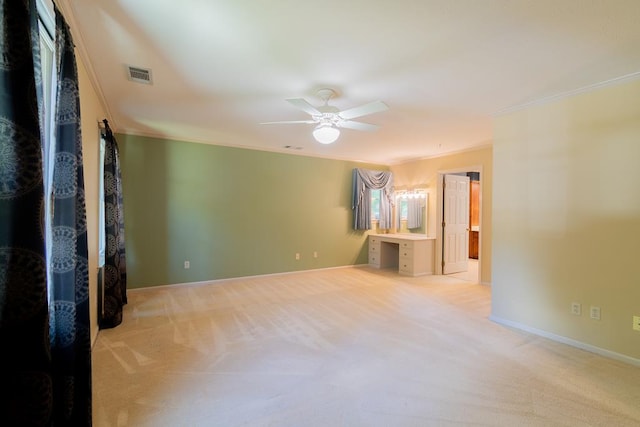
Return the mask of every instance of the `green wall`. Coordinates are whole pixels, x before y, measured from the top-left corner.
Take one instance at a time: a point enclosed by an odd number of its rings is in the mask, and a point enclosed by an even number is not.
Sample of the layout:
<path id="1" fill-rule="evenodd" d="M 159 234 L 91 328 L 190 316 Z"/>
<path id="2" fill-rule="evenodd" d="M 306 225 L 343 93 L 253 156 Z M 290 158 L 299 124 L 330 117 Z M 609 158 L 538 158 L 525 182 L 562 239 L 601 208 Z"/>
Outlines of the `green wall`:
<path id="1" fill-rule="evenodd" d="M 359 167 L 388 170 L 386 166 L 366 164 L 129 135 L 119 134 L 117 138 L 120 147 L 123 181 L 128 279 L 128 285 L 132 288 L 359 264 L 367 263 L 366 233 L 352 230 L 351 191 L 353 168 Z M 190 260 L 190 269 L 184 269 L 184 260 Z M 300 260 L 295 259 L 296 252 L 301 254 Z"/>

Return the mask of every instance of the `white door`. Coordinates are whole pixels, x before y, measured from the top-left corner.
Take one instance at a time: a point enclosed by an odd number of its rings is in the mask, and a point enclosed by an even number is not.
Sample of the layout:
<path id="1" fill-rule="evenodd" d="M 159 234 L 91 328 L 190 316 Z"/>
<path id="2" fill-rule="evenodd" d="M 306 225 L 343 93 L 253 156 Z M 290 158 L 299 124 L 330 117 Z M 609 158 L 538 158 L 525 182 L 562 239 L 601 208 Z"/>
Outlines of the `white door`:
<path id="1" fill-rule="evenodd" d="M 448 274 L 462 272 L 468 270 L 469 221 L 469 190 L 470 180 L 469 176 L 448 175 L 444 175 L 443 220 L 443 274 Z"/>

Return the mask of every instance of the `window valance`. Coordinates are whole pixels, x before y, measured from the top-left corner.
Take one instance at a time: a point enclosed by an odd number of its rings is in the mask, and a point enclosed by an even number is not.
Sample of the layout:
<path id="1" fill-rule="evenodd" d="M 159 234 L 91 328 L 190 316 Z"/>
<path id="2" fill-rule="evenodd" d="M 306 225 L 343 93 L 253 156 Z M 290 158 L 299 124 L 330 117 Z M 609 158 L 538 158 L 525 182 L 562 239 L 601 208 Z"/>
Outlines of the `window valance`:
<path id="1" fill-rule="evenodd" d="M 381 189 L 380 213 L 379 226 L 382 229 L 388 229 L 392 228 L 393 188 L 393 176 L 392 172 L 386 171 L 378 171 L 357 168 L 353 170 L 353 192 L 352 209 L 354 213 L 354 229 L 371 229 L 371 189 Z"/>

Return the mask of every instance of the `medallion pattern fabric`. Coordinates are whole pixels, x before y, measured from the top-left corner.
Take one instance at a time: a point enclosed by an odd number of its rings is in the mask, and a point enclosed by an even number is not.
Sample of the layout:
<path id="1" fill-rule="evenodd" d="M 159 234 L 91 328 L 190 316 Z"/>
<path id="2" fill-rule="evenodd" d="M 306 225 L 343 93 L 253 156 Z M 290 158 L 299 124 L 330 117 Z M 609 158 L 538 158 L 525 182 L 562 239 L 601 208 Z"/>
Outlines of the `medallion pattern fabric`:
<path id="1" fill-rule="evenodd" d="M 53 388 L 49 348 L 45 243 L 42 228 L 42 213 L 44 199 L 43 172 L 38 100 L 39 66 L 39 38 L 34 1 L 0 0 L 0 260 L 0 384 L 0 425 L 47 425 L 51 419 Z"/>
<path id="2" fill-rule="evenodd" d="M 54 399 L 54 424 L 79 426 L 91 424 L 91 369 L 89 304 L 88 293 L 88 246 L 85 202 L 78 75 L 73 42 L 68 25 L 56 7 L 56 33 L 57 95 L 55 111 L 55 156 L 53 162 L 53 215 L 52 226 L 51 279 L 52 299 L 49 304 L 50 318 L 50 340 L 53 365 Z"/>
<path id="3" fill-rule="evenodd" d="M 127 303 L 126 286 L 127 277 L 126 272 L 126 261 L 124 231 L 124 221 L 122 183 L 117 142 L 109 126 L 108 121 L 104 120 L 105 127 L 104 136 L 105 146 L 104 169 L 104 184 L 105 230 L 106 242 L 104 276 L 104 294 L 99 322 L 101 328 L 113 328 L 122 322 L 123 305 Z"/>

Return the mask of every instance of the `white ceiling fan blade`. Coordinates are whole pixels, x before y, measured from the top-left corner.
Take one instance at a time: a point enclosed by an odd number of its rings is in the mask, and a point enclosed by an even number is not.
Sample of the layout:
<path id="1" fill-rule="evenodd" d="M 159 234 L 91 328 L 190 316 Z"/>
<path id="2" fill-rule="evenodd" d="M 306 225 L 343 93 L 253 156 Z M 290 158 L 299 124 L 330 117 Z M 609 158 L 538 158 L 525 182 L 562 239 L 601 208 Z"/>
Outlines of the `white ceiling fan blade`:
<path id="1" fill-rule="evenodd" d="M 389 109 L 387 105 L 381 101 L 375 101 L 360 106 L 345 110 L 340 112 L 339 115 L 342 119 L 347 120 L 379 112 L 385 111 Z"/>
<path id="2" fill-rule="evenodd" d="M 343 121 L 337 125 L 339 126 L 337 127 L 345 128 L 362 131 L 373 131 L 377 130 L 380 126 L 360 122 L 352 121 L 346 120 L 348 121 Z"/>
<path id="3" fill-rule="evenodd" d="M 313 120 L 298 120 L 296 121 L 280 121 L 268 122 L 264 122 L 260 123 L 261 125 L 270 124 L 312 124 L 317 122 Z"/>
<path id="4" fill-rule="evenodd" d="M 312 105 L 305 100 L 301 98 L 297 98 L 295 99 L 289 99 L 285 100 L 287 101 L 299 109 L 306 112 L 312 116 L 316 115 L 320 115 L 323 114 Z"/>

